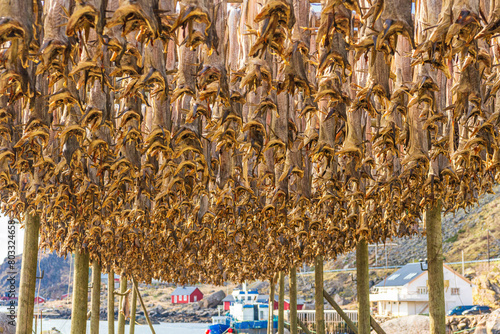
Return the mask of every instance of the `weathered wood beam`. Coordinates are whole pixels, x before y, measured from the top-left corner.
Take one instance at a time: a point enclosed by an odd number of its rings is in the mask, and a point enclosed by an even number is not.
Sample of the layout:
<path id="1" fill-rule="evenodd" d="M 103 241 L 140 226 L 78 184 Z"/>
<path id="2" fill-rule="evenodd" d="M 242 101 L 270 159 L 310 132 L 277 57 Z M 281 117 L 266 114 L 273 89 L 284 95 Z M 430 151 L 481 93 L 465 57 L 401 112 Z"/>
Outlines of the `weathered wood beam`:
<path id="1" fill-rule="evenodd" d="M 100 299 L 101 277 L 101 267 L 98 261 L 94 260 L 92 264 L 92 284 L 91 305 L 91 309 L 90 332 L 92 334 L 99 334 L 100 305 Z"/>
<path id="2" fill-rule="evenodd" d="M 134 288 L 132 292 L 132 300 L 131 311 L 130 324 L 129 334 L 135 334 L 135 325 L 136 319 L 137 299 L 137 292 L 135 288 Z"/>
<path id="3" fill-rule="evenodd" d="M 273 334 L 274 332 L 274 323 L 273 319 L 274 303 L 275 287 L 276 277 L 275 275 L 271 278 L 270 283 L 270 290 L 269 297 L 268 310 L 269 308 L 268 323 L 267 334 Z"/>
<path id="4" fill-rule="evenodd" d="M 278 318 L 278 334 L 284 334 L 284 297 L 285 293 L 284 272 L 280 270 L 279 275 L 279 297 Z"/>
<path id="5" fill-rule="evenodd" d="M 298 324 L 306 334 L 312 334 L 311 332 L 303 322 L 297 317 L 297 322 Z"/>
<path id="6" fill-rule="evenodd" d="M 356 249 L 357 284 L 358 313 L 358 334 L 370 334 L 371 325 L 370 324 L 370 312 L 369 289 L 369 274 L 368 251 L 368 244 L 365 238 L 359 240 Z"/>
<path id="7" fill-rule="evenodd" d="M 16 334 L 31 334 L 33 329 L 33 319 L 36 278 L 39 233 L 40 223 L 40 217 L 37 215 L 32 215 L 27 213 L 24 226 L 25 230 L 21 268 L 21 272 L 19 298 L 19 306 L 17 314 L 17 323 Z"/>
<path id="8" fill-rule="evenodd" d="M 108 271 L 108 297 L 107 310 L 108 316 L 107 314 L 108 326 L 108 334 L 115 334 L 114 331 L 114 269 L 113 271 L 112 269 Z"/>
<path id="9" fill-rule="evenodd" d="M 74 270 L 72 307 L 71 320 L 71 329 L 70 334 L 86 334 L 87 315 L 89 270 L 89 256 L 88 252 L 81 252 L 77 250 L 75 253 Z"/>
<path id="10" fill-rule="evenodd" d="M 323 257 L 319 254 L 315 259 L 315 306 L 316 334 L 325 334 L 324 310 L 323 287 Z"/>
<path id="11" fill-rule="evenodd" d="M 430 334 L 445 334 L 446 330 L 446 316 L 444 292 L 443 254 L 442 239 L 441 209 L 441 201 L 438 204 L 426 210 L 425 215 L 427 246 L 428 276 L 429 300 Z"/>
<path id="12" fill-rule="evenodd" d="M 358 329 L 354 323 L 352 321 L 347 315 L 334 300 L 324 289 L 323 292 L 323 296 L 327 301 L 335 310 L 339 315 L 346 323 L 349 328 L 356 334 L 358 333 Z"/>
<path id="13" fill-rule="evenodd" d="M 297 327 L 297 274 L 296 267 L 292 266 L 290 270 L 289 280 L 290 300 L 290 312 L 289 310 L 290 318 L 290 334 L 298 334 Z"/>
<path id="14" fill-rule="evenodd" d="M 146 320 L 151 330 L 152 334 L 156 334 L 152 324 L 149 316 L 148 311 L 145 305 L 141 295 L 138 289 L 138 287 L 137 283 L 135 279 L 133 279 L 133 284 L 143 310 L 146 318 Z"/>
<path id="15" fill-rule="evenodd" d="M 386 333 L 378 323 L 371 315 L 370 318 L 370 322 L 371 326 L 375 331 L 378 334 L 386 334 Z"/>
<path id="16" fill-rule="evenodd" d="M 118 334 L 124 334 L 125 332 L 125 319 L 124 308 L 123 306 L 126 301 L 127 281 L 127 279 L 123 273 L 122 273 L 120 277 L 120 300 L 118 308 Z"/>

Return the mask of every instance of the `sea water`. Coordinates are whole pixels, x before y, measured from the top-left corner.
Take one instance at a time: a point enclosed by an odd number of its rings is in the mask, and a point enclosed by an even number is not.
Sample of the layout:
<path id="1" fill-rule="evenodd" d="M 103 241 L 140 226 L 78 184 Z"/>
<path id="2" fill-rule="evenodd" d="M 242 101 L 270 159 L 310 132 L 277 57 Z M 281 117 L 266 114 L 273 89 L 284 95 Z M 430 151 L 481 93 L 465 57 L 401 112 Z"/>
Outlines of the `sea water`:
<path id="1" fill-rule="evenodd" d="M 159 334 L 163 333 L 167 334 L 204 334 L 210 323 L 162 323 L 157 325 L 152 325 L 156 333 Z M 71 320 L 69 319 L 44 319 L 42 323 L 42 331 L 47 331 L 53 328 L 57 329 L 63 334 L 70 334 Z M 150 326 L 146 325 L 135 325 L 135 334 L 151 334 Z M 108 332 L 108 325 L 107 321 L 100 321 L 99 332 L 105 334 Z M 37 330 L 37 334 L 40 334 L 40 320 L 38 320 Z M 90 322 L 87 322 L 87 328 L 86 333 L 90 333 Z M 129 333 L 129 325 L 125 325 L 125 334 Z M 115 332 L 117 328 L 117 323 L 115 320 Z"/>

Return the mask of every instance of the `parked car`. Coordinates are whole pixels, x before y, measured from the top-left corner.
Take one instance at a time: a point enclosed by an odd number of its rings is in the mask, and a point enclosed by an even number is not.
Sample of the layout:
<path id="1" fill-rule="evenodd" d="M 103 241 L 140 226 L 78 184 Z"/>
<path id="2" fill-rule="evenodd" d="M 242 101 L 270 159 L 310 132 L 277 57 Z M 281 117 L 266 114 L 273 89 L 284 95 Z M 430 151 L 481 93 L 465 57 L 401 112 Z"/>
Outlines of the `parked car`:
<path id="1" fill-rule="evenodd" d="M 462 306 L 457 306 L 453 309 L 449 311 L 447 315 L 449 316 L 456 315 L 462 315 L 464 311 L 471 309 L 478 305 L 460 305 Z"/>
<path id="2" fill-rule="evenodd" d="M 464 315 L 474 315 L 478 314 L 491 313 L 491 308 L 488 306 L 483 306 L 477 305 L 470 309 L 466 310 L 461 314 Z"/>

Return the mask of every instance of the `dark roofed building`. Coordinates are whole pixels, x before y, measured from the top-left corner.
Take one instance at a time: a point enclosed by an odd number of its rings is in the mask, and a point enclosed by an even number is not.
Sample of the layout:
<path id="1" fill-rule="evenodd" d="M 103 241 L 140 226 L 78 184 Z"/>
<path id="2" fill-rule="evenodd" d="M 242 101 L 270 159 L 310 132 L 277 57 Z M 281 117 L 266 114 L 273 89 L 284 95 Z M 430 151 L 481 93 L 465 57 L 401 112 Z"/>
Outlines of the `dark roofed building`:
<path id="1" fill-rule="evenodd" d="M 231 305 L 233 305 L 235 300 L 234 297 L 230 294 L 229 294 L 222 300 L 224 309 L 225 311 L 229 311 Z"/>

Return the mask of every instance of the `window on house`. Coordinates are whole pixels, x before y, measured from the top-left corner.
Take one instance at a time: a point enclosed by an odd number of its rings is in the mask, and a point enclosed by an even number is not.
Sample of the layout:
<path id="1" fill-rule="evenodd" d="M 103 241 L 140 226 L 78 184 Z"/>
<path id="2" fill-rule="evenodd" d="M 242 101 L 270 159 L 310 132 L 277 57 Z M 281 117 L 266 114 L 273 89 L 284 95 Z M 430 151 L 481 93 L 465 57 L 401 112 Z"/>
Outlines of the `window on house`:
<path id="1" fill-rule="evenodd" d="M 394 280 L 401 275 L 399 274 L 394 274 L 387 279 L 389 280 Z"/>
<path id="2" fill-rule="evenodd" d="M 451 288 L 451 295 L 459 295 L 460 293 L 460 288 Z"/>
<path id="3" fill-rule="evenodd" d="M 173 297 L 173 302 L 176 303 L 177 303 L 177 297 L 175 294 Z"/>
<path id="4" fill-rule="evenodd" d="M 410 273 L 403 278 L 406 280 L 408 280 L 416 276 L 418 274 L 416 273 Z"/>
<path id="5" fill-rule="evenodd" d="M 194 298 L 194 302 L 198 301 L 197 300 L 197 296 L 195 294 Z"/>
<path id="6" fill-rule="evenodd" d="M 427 287 L 417 287 L 417 293 L 420 294 L 427 294 L 428 292 L 428 291 Z"/>

